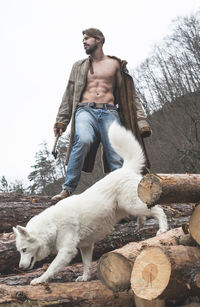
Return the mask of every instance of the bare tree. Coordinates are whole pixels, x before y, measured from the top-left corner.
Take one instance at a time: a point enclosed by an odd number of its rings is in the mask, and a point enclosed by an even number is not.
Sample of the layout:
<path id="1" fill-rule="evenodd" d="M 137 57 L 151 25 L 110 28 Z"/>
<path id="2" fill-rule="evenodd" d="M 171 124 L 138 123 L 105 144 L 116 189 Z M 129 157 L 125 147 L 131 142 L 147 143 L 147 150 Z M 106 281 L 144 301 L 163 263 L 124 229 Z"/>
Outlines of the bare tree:
<path id="1" fill-rule="evenodd" d="M 148 114 L 150 114 L 154 111 L 160 109 L 165 103 L 174 101 L 179 97 L 192 93 L 200 91 L 200 15 L 200 11 L 188 17 L 178 17 L 173 23 L 173 31 L 171 35 L 165 38 L 163 42 L 159 45 L 155 45 L 151 57 L 147 59 L 138 67 L 133 71 L 133 75 L 136 82 L 136 89 L 141 99 Z"/>

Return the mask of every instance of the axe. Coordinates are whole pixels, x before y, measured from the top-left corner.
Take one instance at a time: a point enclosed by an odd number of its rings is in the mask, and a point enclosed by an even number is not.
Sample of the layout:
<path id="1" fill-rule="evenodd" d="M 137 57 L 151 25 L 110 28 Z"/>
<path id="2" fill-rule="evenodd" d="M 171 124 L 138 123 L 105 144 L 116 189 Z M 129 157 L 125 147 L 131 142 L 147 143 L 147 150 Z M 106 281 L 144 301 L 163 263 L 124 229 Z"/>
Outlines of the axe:
<path id="1" fill-rule="evenodd" d="M 61 135 L 57 134 L 54 144 L 52 151 L 52 154 L 56 160 L 57 156 L 58 152 L 57 152 L 56 148 L 58 141 L 58 140 L 60 136 Z"/>

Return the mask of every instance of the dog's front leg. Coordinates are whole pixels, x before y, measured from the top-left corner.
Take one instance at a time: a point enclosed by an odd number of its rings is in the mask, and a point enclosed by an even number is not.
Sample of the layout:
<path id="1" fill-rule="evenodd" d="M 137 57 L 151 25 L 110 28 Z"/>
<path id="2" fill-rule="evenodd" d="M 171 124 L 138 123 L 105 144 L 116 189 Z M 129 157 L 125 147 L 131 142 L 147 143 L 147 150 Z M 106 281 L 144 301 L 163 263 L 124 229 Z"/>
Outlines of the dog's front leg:
<path id="1" fill-rule="evenodd" d="M 48 268 L 47 271 L 42 274 L 39 278 L 36 278 L 31 281 L 31 285 L 34 285 L 46 282 L 51 278 L 53 278 L 55 274 L 59 272 L 60 270 L 64 268 L 64 266 L 68 265 L 70 262 L 75 256 L 77 252 L 77 249 L 74 247 L 73 249 L 69 249 L 65 248 L 60 249 L 57 255 L 53 261 Z"/>
<path id="2" fill-rule="evenodd" d="M 91 276 L 91 266 L 92 262 L 93 246 L 93 242 L 92 244 L 80 248 L 83 264 L 83 275 L 78 277 L 76 280 L 77 282 L 80 281 L 87 281 Z"/>

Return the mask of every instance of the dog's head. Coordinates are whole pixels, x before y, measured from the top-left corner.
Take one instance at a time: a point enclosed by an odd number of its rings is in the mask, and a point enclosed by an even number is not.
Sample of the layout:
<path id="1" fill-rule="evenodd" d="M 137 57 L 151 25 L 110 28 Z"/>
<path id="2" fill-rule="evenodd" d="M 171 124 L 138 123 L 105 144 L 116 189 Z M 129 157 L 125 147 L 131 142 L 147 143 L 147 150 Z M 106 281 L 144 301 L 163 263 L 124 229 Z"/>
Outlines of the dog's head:
<path id="1" fill-rule="evenodd" d="M 38 259 L 37 255 L 38 255 L 40 247 L 37 239 L 30 235 L 26 228 L 25 228 L 21 226 L 16 226 L 16 229 L 14 226 L 13 229 L 14 233 L 16 237 L 16 247 L 17 249 L 20 253 L 20 259 L 19 268 L 26 270 L 28 269 L 32 269 L 35 263 Z"/>

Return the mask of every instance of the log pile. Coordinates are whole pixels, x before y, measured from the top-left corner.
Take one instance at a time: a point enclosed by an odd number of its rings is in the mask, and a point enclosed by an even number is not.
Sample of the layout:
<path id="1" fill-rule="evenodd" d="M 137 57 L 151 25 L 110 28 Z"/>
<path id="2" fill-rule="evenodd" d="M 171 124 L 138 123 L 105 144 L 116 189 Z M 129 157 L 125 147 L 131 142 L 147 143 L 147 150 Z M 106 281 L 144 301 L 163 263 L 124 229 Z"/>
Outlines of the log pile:
<path id="1" fill-rule="evenodd" d="M 180 244 L 191 245 L 195 245 L 195 242 L 191 239 L 192 238 L 184 233 L 181 227 L 179 228 L 173 229 L 167 232 L 146 240 L 138 242 L 133 242 L 126 245 L 119 249 L 117 249 L 103 255 L 100 259 L 98 265 L 98 275 L 100 280 L 110 289 L 115 292 L 126 290 L 130 288 L 131 275 L 133 267 L 135 260 L 140 254 L 144 248 L 153 247 L 158 247 L 175 246 Z"/>
<path id="2" fill-rule="evenodd" d="M 200 202 L 200 183 L 200 175 L 161 175 L 149 174 L 143 177 L 138 187 L 138 194 L 141 200 L 147 204 L 149 208 L 158 203 L 164 206 L 172 200 L 173 204 L 176 200 L 186 202 L 194 208 L 194 210 L 189 218 L 189 225 L 185 225 L 181 228 L 174 229 L 156 237 L 136 243 L 131 243 L 121 248 L 108 253 L 101 257 L 98 264 L 98 276 L 102 283 L 115 292 L 132 289 L 135 297 L 135 303 L 137 307 L 148 306 L 165 306 L 165 301 L 188 296 L 195 296 L 200 297 L 200 250 L 199 246 L 200 242 Z M 184 231 L 189 233 L 185 234 Z"/>
<path id="3" fill-rule="evenodd" d="M 109 252 L 101 257 L 98 264 L 98 277 L 106 287 L 110 289 L 114 292 L 118 292 L 132 289 L 135 295 L 137 302 L 136 306 L 143 306 L 142 300 L 144 300 L 144 306 L 147 306 L 147 302 L 152 301 L 152 305 L 148 304 L 154 307 L 157 305 L 162 306 L 165 300 L 181 298 L 187 296 L 200 296 L 200 249 L 190 235 L 184 233 L 182 228 L 177 228 L 152 238 L 139 242 L 130 243 L 119 249 Z"/>
<path id="4" fill-rule="evenodd" d="M 73 282 L 82 272 L 82 267 L 80 255 L 75 259 L 73 263 L 58 274 L 50 283 L 36 286 L 30 286 L 30 280 L 42 274 L 47 268 L 48 263 L 52 261 L 51 257 L 38 264 L 35 269 L 25 273 L 18 269 L 19 256 L 15 247 L 15 239 L 12 232 L 12 227 L 18 224 L 25 225 L 30 218 L 53 204 L 49 198 L 35 196 L 27 197 L 16 194 L 0 194 L 0 253 L 0 305 L 12 305 L 19 306 L 24 304 L 49 306 L 53 305 L 80 306 L 121 306 L 152 307 L 164 307 L 166 302 L 172 307 L 172 300 L 182 300 L 186 296 L 200 296 L 200 250 L 198 244 L 200 244 L 200 233 L 198 229 L 200 210 L 200 204 L 195 203 L 200 200 L 199 185 L 199 175 L 154 175 L 151 174 L 144 176 L 138 188 L 138 194 L 149 206 L 153 206 L 156 202 L 161 204 L 166 212 L 171 230 L 165 233 L 155 237 L 159 225 L 153 219 L 148 219 L 140 231 L 136 230 L 136 218 L 117 224 L 112 233 L 95 245 L 94 259 L 101 259 L 93 262 L 92 280 L 84 283 L 77 283 Z M 180 204 L 176 200 L 185 202 Z M 174 201 L 170 205 L 169 201 Z M 149 176 L 148 181 L 145 177 Z"/>

